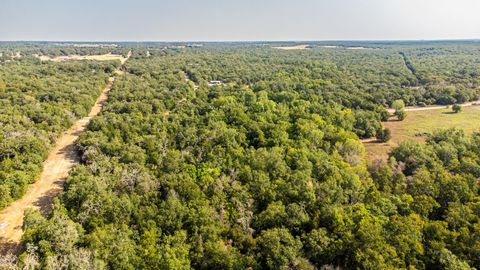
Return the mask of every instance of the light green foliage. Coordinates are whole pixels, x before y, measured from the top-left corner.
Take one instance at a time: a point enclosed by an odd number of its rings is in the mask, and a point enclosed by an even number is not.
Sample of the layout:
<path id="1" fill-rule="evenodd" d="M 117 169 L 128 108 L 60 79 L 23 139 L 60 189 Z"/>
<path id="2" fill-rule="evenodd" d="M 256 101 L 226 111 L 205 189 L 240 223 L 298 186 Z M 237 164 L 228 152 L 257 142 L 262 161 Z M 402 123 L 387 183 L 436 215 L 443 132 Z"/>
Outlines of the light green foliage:
<path id="1" fill-rule="evenodd" d="M 461 105 L 457 104 L 454 104 L 452 107 L 452 111 L 455 113 L 459 113 L 462 109 Z"/>
<path id="2" fill-rule="evenodd" d="M 392 108 L 397 111 L 403 110 L 405 108 L 405 104 L 403 100 L 395 100 L 392 104 Z"/>
<path id="3" fill-rule="evenodd" d="M 398 47 L 364 51 L 315 49 L 300 52 L 289 52 L 260 47 L 211 45 L 200 48 L 174 49 L 149 49 L 150 57 L 140 48 L 126 66 L 126 75 L 118 78 L 101 115 L 95 118 L 77 143 L 83 162 L 72 170 L 53 213 L 45 217 L 34 211 L 26 216 L 24 243 L 36 245 L 40 265 L 54 265 L 65 257 L 73 265 L 84 265 L 109 269 L 323 269 L 435 269 L 439 267 L 461 269 L 479 265 L 480 227 L 477 180 L 480 175 L 480 135 L 476 133 L 471 136 L 452 130 L 438 132 L 429 137 L 426 144 L 411 142 L 402 143 L 391 154 L 388 160 L 366 165 L 364 148 L 357 136 L 375 136 L 384 113 L 378 109 L 400 98 L 407 105 L 423 102 L 430 104 L 448 100 L 460 92 L 472 99 L 476 90 L 458 87 L 432 94 L 415 86 L 441 79 L 455 85 L 474 83 L 474 77 L 459 82 L 440 67 L 429 71 L 425 62 L 436 61 L 422 56 L 431 52 L 422 47 L 403 48 L 417 74 L 410 73 L 398 52 Z M 438 46 L 435 51 L 445 53 L 452 51 L 473 54 L 474 49 Z M 208 80 L 223 80 L 227 85 L 208 86 Z M 11 160 L 5 159 L 2 164 L 6 168 L 12 168 Z M 454 75 L 462 73 L 451 63 Z M 184 80 L 184 71 L 192 81 Z"/>
<path id="4" fill-rule="evenodd" d="M 376 137 L 378 141 L 383 142 L 388 142 L 391 138 L 391 130 L 387 128 L 383 129 L 381 129 L 377 131 L 377 133 Z"/>
<path id="5" fill-rule="evenodd" d="M 397 120 L 403 121 L 405 118 L 406 117 L 405 104 L 403 100 L 396 100 L 392 103 L 392 108 L 395 110 L 394 115 L 399 119 Z"/>
<path id="6" fill-rule="evenodd" d="M 300 253 L 302 245 L 299 239 L 295 239 L 286 229 L 273 229 L 269 230 L 265 230 L 258 238 L 257 243 L 259 250 L 258 254 L 259 258 L 258 259 L 265 268 L 266 269 L 289 269 L 294 266 L 296 260 Z"/>
<path id="7" fill-rule="evenodd" d="M 24 59 L 12 61 L 0 66 L 0 195 L 0 209 L 4 208 L 13 200 L 22 196 L 29 184 L 35 181 L 42 169 L 42 163 L 47 156 L 48 150 L 60 133 L 70 127 L 75 120 L 87 115 L 96 98 L 104 87 L 108 76 L 104 71 L 105 67 L 112 65 L 112 63 L 78 62 L 50 63 L 42 63 L 32 59 Z"/>
<path id="8" fill-rule="evenodd" d="M 406 118 L 407 114 L 405 110 L 401 109 L 402 110 L 396 110 L 394 113 L 395 117 L 396 116 L 399 121 L 403 121 Z"/>

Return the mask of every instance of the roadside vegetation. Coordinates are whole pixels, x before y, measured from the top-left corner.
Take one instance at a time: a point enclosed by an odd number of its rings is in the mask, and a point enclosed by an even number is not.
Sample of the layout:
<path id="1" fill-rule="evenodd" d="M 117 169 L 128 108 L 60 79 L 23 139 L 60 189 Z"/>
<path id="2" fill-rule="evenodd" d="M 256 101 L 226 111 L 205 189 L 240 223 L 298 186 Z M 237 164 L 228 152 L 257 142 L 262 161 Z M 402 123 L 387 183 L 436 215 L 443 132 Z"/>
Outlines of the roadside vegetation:
<path id="1" fill-rule="evenodd" d="M 20 59 L 0 65 L 0 209 L 23 195 L 29 183 L 34 182 L 41 171 L 43 161 L 46 157 L 48 150 L 59 134 L 70 126 L 77 119 L 87 115 L 96 98 L 106 84 L 108 77 L 108 71 L 114 67 L 115 63 L 98 63 L 92 62 L 72 63 L 40 64 L 36 61 L 29 59 Z"/>

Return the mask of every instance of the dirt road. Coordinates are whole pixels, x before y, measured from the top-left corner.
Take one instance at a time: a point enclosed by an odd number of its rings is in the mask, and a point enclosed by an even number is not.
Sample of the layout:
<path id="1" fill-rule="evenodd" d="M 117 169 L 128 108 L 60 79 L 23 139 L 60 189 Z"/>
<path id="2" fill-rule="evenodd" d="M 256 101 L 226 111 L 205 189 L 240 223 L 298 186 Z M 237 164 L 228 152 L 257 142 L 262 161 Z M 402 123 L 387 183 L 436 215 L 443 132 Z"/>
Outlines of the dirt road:
<path id="1" fill-rule="evenodd" d="M 23 218 L 25 210 L 31 208 L 37 208 L 44 212 L 49 210 L 53 199 L 62 189 L 64 181 L 72 167 L 79 162 L 79 158 L 78 153 L 75 147 L 75 142 L 78 137 L 85 129 L 87 125 L 92 118 L 100 113 L 103 104 L 107 99 L 107 95 L 113 85 L 115 78 L 111 76 L 107 85 L 97 99 L 89 114 L 85 117 L 79 120 L 68 130 L 60 136 L 51 150 L 43 166 L 43 170 L 38 181 L 30 185 L 25 195 L 0 212 L 0 254 L 13 253 L 17 253 L 21 247 L 20 242 L 23 231 L 22 230 Z M 131 56 L 131 51 L 127 58 Z"/>
<path id="2" fill-rule="evenodd" d="M 417 107 L 405 107 L 405 111 L 420 111 L 431 110 L 444 109 L 448 106 L 446 105 L 434 105 L 436 106 Z M 477 105 L 477 103 L 480 105 L 480 103 L 477 102 L 470 102 L 461 104 L 459 106 L 466 107 Z M 393 109 L 387 109 L 388 112 L 393 114 L 396 111 Z"/>

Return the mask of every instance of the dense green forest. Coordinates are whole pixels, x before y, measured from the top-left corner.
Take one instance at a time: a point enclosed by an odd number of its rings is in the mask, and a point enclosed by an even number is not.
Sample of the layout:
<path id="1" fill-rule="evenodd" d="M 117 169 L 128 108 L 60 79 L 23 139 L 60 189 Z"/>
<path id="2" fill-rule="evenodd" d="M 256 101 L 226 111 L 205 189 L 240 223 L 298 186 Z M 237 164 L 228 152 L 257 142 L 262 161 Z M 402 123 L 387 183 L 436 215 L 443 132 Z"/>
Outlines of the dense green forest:
<path id="1" fill-rule="evenodd" d="M 105 86 L 109 74 L 117 63 L 103 64 L 91 62 L 77 63 L 79 62 L 49 63 L 31 58 L 27 59 L 17 59 L 0 65 L 0 210 L 12 201 L 20 197 L 25 191 L 28 184 L 33 182 L 40 173 L 42 168 L 42 163 L 45 158 L 52 143 L 61 132 L 72 125 L 73 121 L 87 115 L 96 98 Z"/>
<path id="2" fill-rule="evenodd" d="M 111 53 L 126 56 L 129 50 L 129 49 L 121 47 L 115 44 L 98 44 L 92 43 L 82 44 L 73 43 L 68 45 L 60 43 L 44 43 L 34 42 L 30 43 L 26 42 L 0 42 L 0 62 L 8 60 L 12 58 L 28 58 L 37 55 L 43 55 L 53 57 L 57 56 L 80 55 L 94 55 Z"/>
<path id="3" fill-rule="evenodd" d="M 404 142 L 391 152 L 388 159 L 366 162 L 364 147 L 358 138 L 375 136 L 382 127 L 380 121 L 388 116 L 385 110 L 397 100 L 403 100 L 407 105 L 450 104 L 476 100 L 480 92 L 480 46 L 473 44 L 358 44 L 368 49 L 349 49 L 349 42 L 334 50 L 311 43 L 312 49 L 285 51 L 270 48 L 271 44 L 214 44 L 197 47 L 147 44 L 148 48 L 137 48 L 125 67 L 126 74 L 118 77 L 100 116 L 93 119 L 77 143 L 83 162 L 71 171 L 62 194 L 55 200 L 52 213 L 45 217 L 37 211 L 27 211 L 24 223 L 24 244 L 27 249 L 20 257 L 20 264 L 35 259 L 44 269 L 465 269 L 480 268 L 480 132 L 467 136 L 460 130 L 441 130 L 429 136 L 426 143 Z M 99 89 L 90 85 L 105 84 L 105 66 L 88 62 L 69 62 L 45 65 L 32 61 L 13 60 L 0 66 L 6 89 L 11 89 L 17 75 L 9 65 L 27 65 L 35 73 L 47 68 L 56 70 L 55 76 L 60 76 L 63 68 L 72 67 L 71 80 L 93 76 L 91 80 L 78 79 L 98 94 Z M 34 102 L 41 102 L 44 92 L 51 93 L 49 88 L 36 87 Z M 27 110 L 19 110 L 31 124 L 21 128 L 35 130 Z M 79 101 L 56 104 L 71 111 Z M 68 95 L 70 91 L 59 86 L 57 95 Z M 222 81 L 218 86 L 208 85 L 211 80 Z M 60 131 L 68 123 L 52 125 Z M 52 112 L 53 119 L 68 119 Z M 31 74 L 19 79 L 30 83 Z M 23 95 L 21 90 L 10 90 L 16 95 Z M 18 104 L 19 96 L 7 106 Z"/>

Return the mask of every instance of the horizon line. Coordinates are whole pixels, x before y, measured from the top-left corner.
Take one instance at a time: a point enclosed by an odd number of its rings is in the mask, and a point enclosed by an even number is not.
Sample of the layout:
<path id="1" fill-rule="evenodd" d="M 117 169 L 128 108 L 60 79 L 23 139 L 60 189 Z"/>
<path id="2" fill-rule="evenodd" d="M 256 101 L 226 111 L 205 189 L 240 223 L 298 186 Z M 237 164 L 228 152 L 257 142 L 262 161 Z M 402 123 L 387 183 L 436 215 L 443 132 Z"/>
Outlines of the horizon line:
<path id="1" fill-rule="evenodd" d="M 425 42 L 440 41 L 480 41 L 480 38 L 450 38 L 446 39 L 329 39 L 307 40 L 309 39 L 302 40 L 298 39 L 286 40 L 247 40 L 249 39 L 241 40 L 29 40 L 25 39 L 11 40 L 0 40 L 0 42 L 47 42 L 51 43 L 55 42 L 72 43 L 78 43 L 82 42 L 87 43 L 142 43 L 207 43 L 229 43 L 242 42 L 246 43 L 265 42 L 293 42 L 297 43 L 304 42 L 372 42 L 417 42 L 421 41 Z"/>

